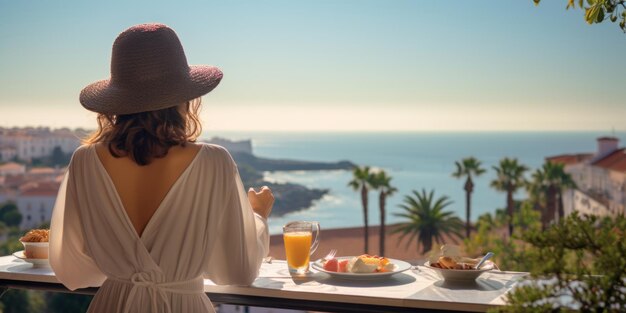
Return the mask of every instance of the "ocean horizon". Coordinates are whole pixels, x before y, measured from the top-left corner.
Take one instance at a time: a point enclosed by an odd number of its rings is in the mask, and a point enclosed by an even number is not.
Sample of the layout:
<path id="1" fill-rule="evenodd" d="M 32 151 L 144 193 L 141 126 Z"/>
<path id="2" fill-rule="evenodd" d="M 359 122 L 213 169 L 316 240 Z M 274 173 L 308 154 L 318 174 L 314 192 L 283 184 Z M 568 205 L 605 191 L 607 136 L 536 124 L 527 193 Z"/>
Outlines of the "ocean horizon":
<path id="1" fill-rule="evenodd" d="M 456 213 L 461 219 L 465 220 L 465 194 L 463 188 L 464 181 L 451 177 L 455 167 L 454 162 L 468 156 L 474 156 L 480 160 L 487 172 L 474 180 L 476 189 L 472 195 L 472 222 L 485 213 L 493 213 L 496 209 L 505 207 L 505 195 L 489 187 L 489 183 L 496 177 L 493 167 L 504 157 L 514 157 L 531 169 L 527 174 L 528 179 L 532 172 L 543 164 L 545 157 L 561 154 L 596 151 L 596 137 L 611 135 L 625 141 L 626 132 L 577 131 L 557 132 L 524 132 L 350 132 L 204 132 L 202 138 L 217 136 L 233 140 L 252 139 L 254 155 L 262 157 L 332 162 L 343 160 L 386 170 L 393 178 L 392 183 L 399 191 L 387 200 L 386 222 L 390 224 L 403 221 L 392 214 L 401 212 L 399 205 L 412 190 L 434 190 L 436 196 L 448 196 L 453 202 L 447 209 Z M 269 223 L 272 235 L 280 233 L 282 225 L 294 220 L 315 220 L 320 222 L 323 228 L 339 228 L 363 226 L 363 219 L 360 194 L 347 187 L 352 175 L 350 171 L 333 170 L 329 171 L 293 171 L 265 172 L 265 177 L 267 181 L 297 183 L 313 188 L 329 189 L 329 193 L 308 209 L 290 213 L 284 216 L 270 218 Z M 370 192 L 369 220 L 371 225 L 379 225 L 378 193 Z M 526 191 L 516 193 L 516 200 L 526 197 Z"/>

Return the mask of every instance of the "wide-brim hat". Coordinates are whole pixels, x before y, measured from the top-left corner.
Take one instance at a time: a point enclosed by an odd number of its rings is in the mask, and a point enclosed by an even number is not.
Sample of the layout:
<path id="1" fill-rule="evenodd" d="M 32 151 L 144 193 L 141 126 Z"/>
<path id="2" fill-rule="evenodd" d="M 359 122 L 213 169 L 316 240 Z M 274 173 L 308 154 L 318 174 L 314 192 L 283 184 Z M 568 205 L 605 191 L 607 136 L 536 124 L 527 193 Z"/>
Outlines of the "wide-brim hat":
<path id="1" fill-rule="evenodd" d="M 91 83 L 80 92 L 80 102 L 86 109 L 99 113 L 114 115 L 130 114 L 163 109 L 174 106 L 199 97 L 208 93 L 218 85 L 223 76 L 221 70 L 214 66 L 206 65 L 195 65 L 189 66 L 181 43 L 174 31 L 166 25 L 160 24 L 142 24 L 131 27 L 120 34 L 113 43 L 111 62 L 111 78 Z"/>

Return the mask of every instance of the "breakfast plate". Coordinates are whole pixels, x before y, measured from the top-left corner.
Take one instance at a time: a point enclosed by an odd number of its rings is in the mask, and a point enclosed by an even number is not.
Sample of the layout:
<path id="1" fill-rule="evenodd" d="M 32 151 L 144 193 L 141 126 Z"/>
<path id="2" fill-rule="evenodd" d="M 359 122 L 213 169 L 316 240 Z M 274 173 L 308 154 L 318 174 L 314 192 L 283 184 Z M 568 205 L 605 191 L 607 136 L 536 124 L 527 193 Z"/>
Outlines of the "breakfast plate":
<path id="1" fill-rule="evenodd" d="M 411 268 L 411 265 L 407 262 L 395 259 L 389 259 L 390 263 L 394 264 L 393 270 L 386 272 L 364 273 L 339 272 L 329 271 L 324 268 L 323 259 L 320 259 L 312 263 L 312 268 L 316 270 L 330 275 L 335 278 L 347 279 L 354 280 L 368 280 L 385 279 L 391 277 L 391 276 L 405 271 Z M 344 257 L 339 257 L 335 258 L 339 261 L 344 260 L 350 260 L 354 258 L 354 256 L 348 256 Z"/>
<path id="2" fill-rule="evenodd" d="M 24 250 L 21 250 L 14 253 L 12 255 L 26 262 L 33 264 L 33 267 L 50 267 L 49 260 L 50 259 L 43 259 L 27 258 L 24 254 Z"/>

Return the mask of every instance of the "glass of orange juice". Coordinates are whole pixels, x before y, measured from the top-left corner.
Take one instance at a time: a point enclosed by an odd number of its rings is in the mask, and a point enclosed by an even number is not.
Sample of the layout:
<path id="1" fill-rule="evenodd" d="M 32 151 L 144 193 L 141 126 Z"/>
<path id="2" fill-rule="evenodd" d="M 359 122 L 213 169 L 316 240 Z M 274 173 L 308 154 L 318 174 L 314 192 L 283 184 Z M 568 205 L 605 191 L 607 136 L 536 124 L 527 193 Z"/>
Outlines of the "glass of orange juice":
<path id="1" fill-rule="evenodd" d="M 318 247 L 319 243 L 320 226 L 318 222 L 296 221 L 295 222 L 291 222 L 283 226 L 283 232 L 286 257 L 290 273 L 300 275 L 308 273 L 310 257 Z M 315 236 L 312 235 L 315 230 Z"/>

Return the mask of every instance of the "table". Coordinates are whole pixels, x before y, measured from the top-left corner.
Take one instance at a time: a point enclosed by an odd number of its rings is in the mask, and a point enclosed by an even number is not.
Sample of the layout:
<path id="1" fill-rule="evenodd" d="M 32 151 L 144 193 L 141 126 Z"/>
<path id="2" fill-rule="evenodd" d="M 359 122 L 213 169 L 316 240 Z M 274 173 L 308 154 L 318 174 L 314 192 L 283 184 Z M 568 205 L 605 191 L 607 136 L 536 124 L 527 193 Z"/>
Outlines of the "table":
<path id="1" fill-rule="evenodd" d="M 285 261 L 275 260 L 270 263 L 263 263 L 258 277 L 251 286 L 219 286 L 206 279 L 204 290 L 214 303 L 219 303 L 292 309 L 338 312 L 409 312 L 432 311 L 449 312 L 453 311 L 480 312 L 504 304 L 504 297 L 527 273 L 494 271 L 483 274 L 476 282 L 466 283 L 452 283 L 441 280 L 433 270 L 420 266 L 405 272 L 397 274 L 386 280 L 362 282 L 337 279 L 325 273 L 315 272 L 306 277 L 293 277 L 289 275 Z M 2 256 L 0 260 L 0 289 L 16 288 L 87 294 L 95 294 L 98 288 L 89 288 L 70 291 L 57 281 L 51 268 L 33 268 L 32 265 L 12 256 Z"/>

